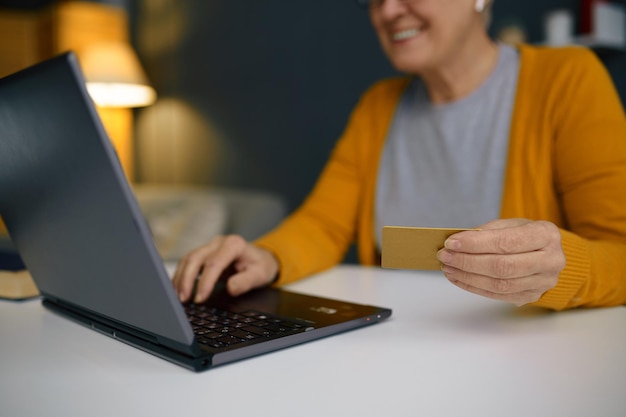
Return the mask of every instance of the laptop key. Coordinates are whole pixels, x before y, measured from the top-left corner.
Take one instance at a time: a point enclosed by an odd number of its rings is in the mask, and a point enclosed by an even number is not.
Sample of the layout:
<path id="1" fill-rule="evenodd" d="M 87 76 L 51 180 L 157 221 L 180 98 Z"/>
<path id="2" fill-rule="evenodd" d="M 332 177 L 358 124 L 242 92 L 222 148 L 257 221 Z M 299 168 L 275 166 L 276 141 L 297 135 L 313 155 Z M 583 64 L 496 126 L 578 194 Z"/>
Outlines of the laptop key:
<path id="1" fill-rule="evenodd" d="M 243 327 L 242 330 L 243 330 L 250 333 L 256 334 L 260 336 L 270 336 L 271 332 L 260 327 L 252 326 L 246 326 L 248 327 Z"/>
<path id="2" fill-rule="evenodd" d="M 245 340 L 250 340 L 255 339 L 262 336 L 252 333 L 251 333 L 238 329 L 229 333 L 229 335 Z"/>
<path id="3" fill-rule="evenodd" d="M 253 342 L 260 339 L 273 338 L 296 332 L 307 330 L 302 324 L 283 320 L 267 314 L 255 311 L 248 311 L 240 313 L 227 312 L 213 307 L 192 304 L 185 307 L 198 342 L 213 348 L 222 348 L 247 342 Z"/>
<path id="4" fill-rule="evenodd" d="M 223 336 L 215 340 L 229 346 L 245 342 L 245 340 L 229 335 L 225 335 L 227 336 Z"/>

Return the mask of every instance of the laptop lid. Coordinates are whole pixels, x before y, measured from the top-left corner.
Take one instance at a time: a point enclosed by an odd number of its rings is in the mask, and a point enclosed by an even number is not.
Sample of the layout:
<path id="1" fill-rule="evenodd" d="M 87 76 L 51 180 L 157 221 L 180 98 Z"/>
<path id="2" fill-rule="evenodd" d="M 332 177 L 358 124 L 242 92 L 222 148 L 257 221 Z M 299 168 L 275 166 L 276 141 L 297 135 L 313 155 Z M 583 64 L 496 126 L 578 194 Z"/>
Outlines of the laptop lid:
<path id="1" fill-rule="evenodd" d="M 147 226 L 119 163 L 112 163 L 117 157 L 87 92 L 76 56 L 71 52 L 2 79 L 0 85 L 0 128 L 1 133 L 0 170 L 0 211 L 7 224 L 13 241 L 44 297 L 69 303 L 165 338 L 192 354 L 193 334 L 178 300 L 170 289 L 171 283 L 153 243 Z"/>
<path id="2" fill-rule="evenodd" d="M 42 294 L 45 305 L 110 336 L 192 369 L 199 370 L 373 323 L 389 316 L 392 312 L 387 309 L 313 297 L 269 288 L 236 298 L 217 293 L 210 301 L 223 307 L 230 305 L 242 310 L 253 309 L 311 323 L 313 330 L 268 343 L 257 343 L 250 347 L 215 353 L 201 351 L 153 241 L 148 227 L 86 89 L 76 56 L 69 52 L 0 80 L 0 210 L 14 243 Z"/>

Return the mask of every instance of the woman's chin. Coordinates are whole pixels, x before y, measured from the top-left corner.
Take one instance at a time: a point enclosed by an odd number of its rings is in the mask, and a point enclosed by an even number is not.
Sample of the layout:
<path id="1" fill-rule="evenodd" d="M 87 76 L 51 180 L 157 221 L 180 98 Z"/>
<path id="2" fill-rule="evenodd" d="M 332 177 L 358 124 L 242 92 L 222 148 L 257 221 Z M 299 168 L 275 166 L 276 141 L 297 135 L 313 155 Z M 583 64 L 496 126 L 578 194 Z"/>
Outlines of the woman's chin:
<path id="1" fill-rule="evenodd" d="M 411 59 L 402 59 L 392 60 L 392 64 L 394 68 L 398 71 L 402 73 L 413 75 L 418 75 L 424 71 L 428 67 L 427 62 L 413 58 Z"/>

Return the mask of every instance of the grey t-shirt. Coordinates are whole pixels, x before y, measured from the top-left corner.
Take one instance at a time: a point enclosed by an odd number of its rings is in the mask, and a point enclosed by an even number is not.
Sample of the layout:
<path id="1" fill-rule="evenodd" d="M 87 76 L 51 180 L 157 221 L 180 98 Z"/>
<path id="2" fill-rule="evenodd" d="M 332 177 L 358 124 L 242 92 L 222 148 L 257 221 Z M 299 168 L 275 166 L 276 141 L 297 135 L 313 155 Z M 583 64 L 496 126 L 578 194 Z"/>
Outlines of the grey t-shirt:
<path id="1" fill-rule="evenodd" d="M 411 83 L 401 98 L 387 137 L 378 174 L 375 208 L 375 232 L 379 249 L 381 245 L 382 225 L 395 225 L 429 227 L 474 227 L 499 217 L 510 127 L 519 70 L 519 56 L 517 50 L 509 46 L 499 45 L 498 63 L 487 80 L 475 91 L 463 99 L 443 105 L 435 105 L 431 103 L 424 83 L 418 77 Z"/>

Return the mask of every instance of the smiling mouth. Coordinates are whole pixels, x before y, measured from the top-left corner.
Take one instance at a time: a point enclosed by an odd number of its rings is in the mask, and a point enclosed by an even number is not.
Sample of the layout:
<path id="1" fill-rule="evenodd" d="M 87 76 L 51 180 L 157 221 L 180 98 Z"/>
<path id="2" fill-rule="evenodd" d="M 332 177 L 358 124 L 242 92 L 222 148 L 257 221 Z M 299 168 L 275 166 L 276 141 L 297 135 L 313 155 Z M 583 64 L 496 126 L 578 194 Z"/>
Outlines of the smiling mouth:
<path id="1" fill-rule="evenodd" d="M 421 32 L 417 29 L 406 29 L 408 30 L 403 30 L 399 32 L 397 32 L 392 35 L 392 39 L 395 41 L 401 41 L 409 39 L 415 37 Z"/>

